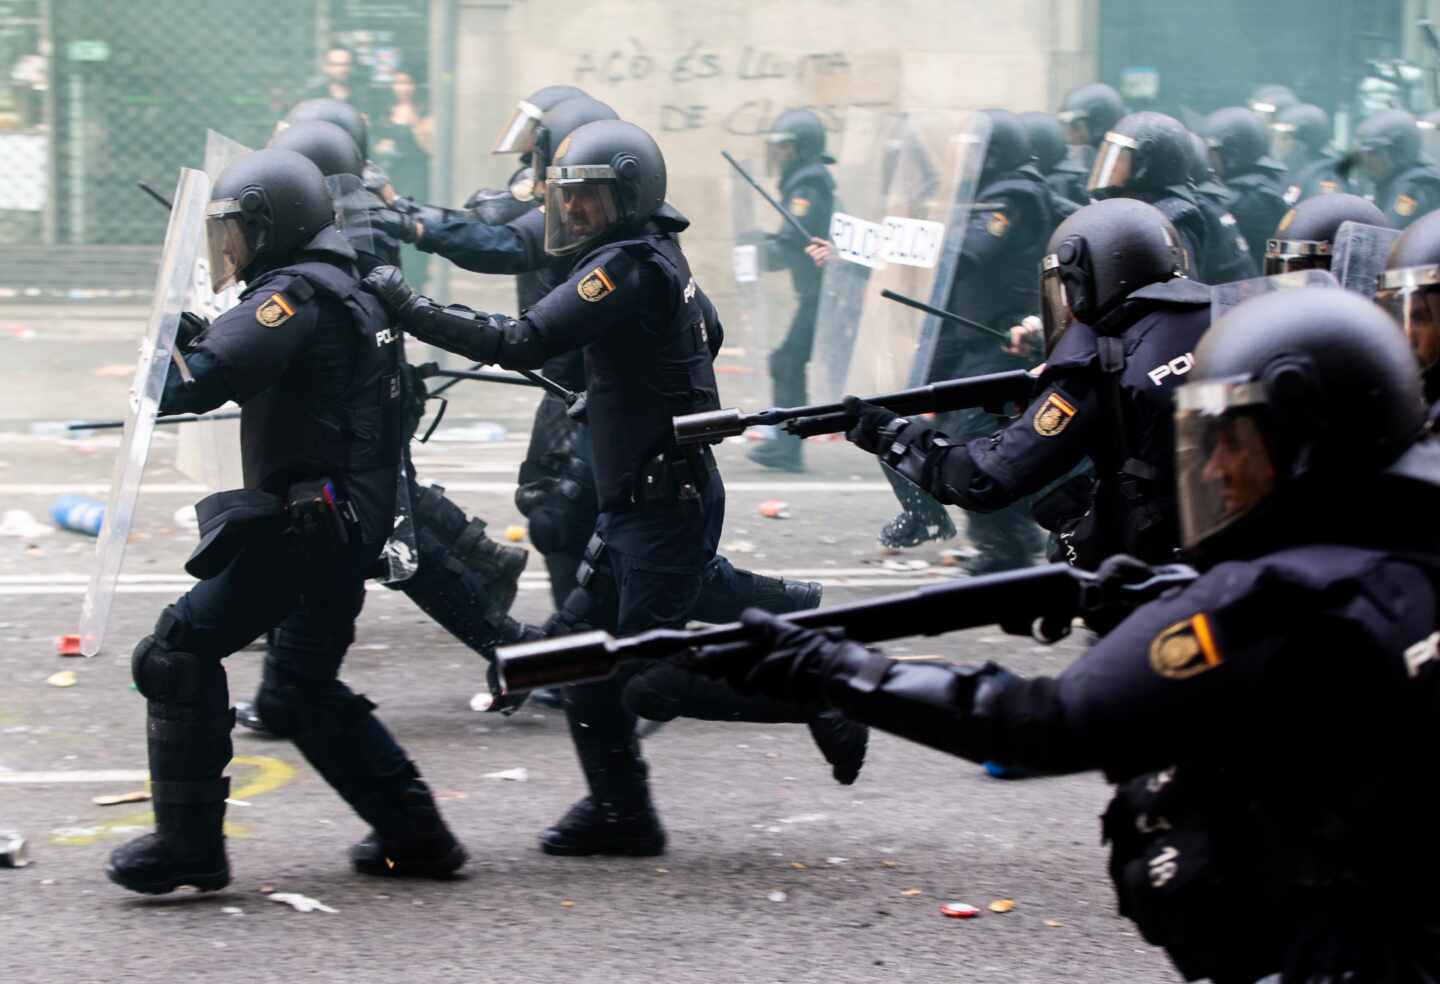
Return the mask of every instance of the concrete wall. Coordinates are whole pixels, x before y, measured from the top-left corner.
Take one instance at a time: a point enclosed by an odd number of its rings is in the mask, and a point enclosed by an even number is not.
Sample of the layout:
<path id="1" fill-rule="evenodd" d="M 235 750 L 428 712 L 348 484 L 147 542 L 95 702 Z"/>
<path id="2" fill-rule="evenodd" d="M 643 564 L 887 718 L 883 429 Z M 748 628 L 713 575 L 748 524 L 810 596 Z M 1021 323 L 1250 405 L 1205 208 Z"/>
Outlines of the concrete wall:
<path id="1" fill-rule="evenodd" d="M 1016 110 L 1052 108 L 1071 85 L 1094 77 L 1095 0 L 743 0 L 436 0 L 435 25 L 447 22 L 438 12 L 454 4 L 456 118 L 449 203 L 457 203 L 474 188 L 499 183 L 514 165 L 513 158 L 492 158 L 487 152 L 517 98 L 543 85 L 563 82 L 580 86 L 656 136 L 667 158 L 671 201 L 694 221 L 685 248 L 700 281 L 721 306 L 728 292 L 730 254 L 729 179 L 721 148 L 743 158 L 760 153 L 760 133 L 780 111 L 798 105 L 810 106 L 838 132 L 849 104 L 901 109 L 1006 107 Z M 462 273 L 451 276 L 451 294 L 457 301 L 511 311 L 514 292 Z"/>

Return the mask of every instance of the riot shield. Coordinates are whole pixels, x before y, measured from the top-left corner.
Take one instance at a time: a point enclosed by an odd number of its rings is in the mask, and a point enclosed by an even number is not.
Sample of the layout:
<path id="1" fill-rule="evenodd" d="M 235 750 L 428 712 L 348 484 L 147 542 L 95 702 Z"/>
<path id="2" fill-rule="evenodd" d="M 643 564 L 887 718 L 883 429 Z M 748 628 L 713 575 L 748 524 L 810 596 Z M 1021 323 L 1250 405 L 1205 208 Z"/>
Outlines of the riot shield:
<path id="1" fill-rule="evenodd" d="M 178 326 L 204 240 L 205 209 L 209 198 L 210 182 L 205 173 L 183 168 L 177 184 L 146 331 L 132 387 L 129 407 L 97 548 L 96 561 L 83 602 L 80 629 L 82 653 L 90 657 L 101 650 L 148 455 L 159 404 L 171 363 Z"/>
<path id="2" fill-rule="evenodd" d="M 1380 276 L 1384 272 L 1391 247 L 1401 234 L 1400 230 L 1348 221 L 1340 225 L 1333 241 L 1331 270 L 1342 288 L 1374 299 Z"/>
<path id="3" fill-rule="evenodd" d="M 736 388 L 726 381 L 727 396 L 738 388 L 738 403 L 766 404 L 771 398 L 768 364 L 769 353 L 781 343 L 798 303 L 788 275 L 782 270 L 767 270 L 767 239 L 782 220 L 744 179 L 731 169 L 731 213 L 733 233 L 732 270 L 735 298 L 725 320 L 727 354 L 739 361 L 737 366 L 726 357 L 718 368 L 742 376 Z M 740 163 L 753 178 L 761 174 L 754 163 L 747 160 Z"/>
<path id="4" fill-rule="evenodd" d="M 1279 274 L 1274 276 L 1232 282 L 1211 287 L 1212 301 L 1212 323 L 1222 317 L 1236 306 L 1251 298 L 1275 291 L 1301 287 L 1338 287 L 1339 283 L 1328 270 L 1312 269 Z"/>
<path id="5" fill-rule="evenodd" d="M 178 427 L 175 467 L 178 471 L 212 491 L 235 489 L 243 485 L 240 448 L 240 420 L 230 419 L 189 424 Z M 217 294 L 212 290 L 207 255 L 203 249 L 197 259 L 189 297 L 185 309 L 212 321 L 238 303 L 242 285 L 234 284 Z M 212 185 L 230 164 L 251 152 L 250 148 L 210 129 L 207 133 L 204 161 L 205 172 Z"/>

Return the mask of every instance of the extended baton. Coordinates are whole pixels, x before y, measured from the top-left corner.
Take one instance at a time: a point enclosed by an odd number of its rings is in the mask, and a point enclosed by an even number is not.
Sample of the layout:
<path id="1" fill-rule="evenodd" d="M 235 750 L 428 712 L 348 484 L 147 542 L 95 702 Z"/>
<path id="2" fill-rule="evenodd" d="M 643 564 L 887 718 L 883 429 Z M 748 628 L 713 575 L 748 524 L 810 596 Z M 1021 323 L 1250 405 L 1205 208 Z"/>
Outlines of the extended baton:
<path id="1" fill-rule="evenodd" d="M 721 150 L 722 155 L 725 159 L 755 191 L 759 193 L 769 205 L 785 219 L 789 224 L 802 238 L 807 245 L 814 236 L 789 211 L 748 174 L 742 165 L 727 151 Z"/>
<path id="2" fill-rule="evenodd" d="M 155 424 L 161 425 L 228 420 L 240 418 L 241 414 L 238 410 L 208 414 L 181 414 L 156 417 Z M 124 420 L 113 419 L 108 420 L 74 421 L 67 423 L 66 430 L 73 431 L 123 428 Z"/>
<path id="3" fill-rule="evenodd" d="M 173 209 L 172 202 L 146 182 L 142 180 L 137 182 L 138 187 L 145 193 L 168 209 Z"/>
<path id="4" fill-rule="evenodd" d="M 964 325 L 990 334 L 1009 342 L 1010 336 L 1006 333 L 962 316 L 897 293 L 887 288 L 881 291 L 882 297 L 922 311 L 944 320 Z"/>

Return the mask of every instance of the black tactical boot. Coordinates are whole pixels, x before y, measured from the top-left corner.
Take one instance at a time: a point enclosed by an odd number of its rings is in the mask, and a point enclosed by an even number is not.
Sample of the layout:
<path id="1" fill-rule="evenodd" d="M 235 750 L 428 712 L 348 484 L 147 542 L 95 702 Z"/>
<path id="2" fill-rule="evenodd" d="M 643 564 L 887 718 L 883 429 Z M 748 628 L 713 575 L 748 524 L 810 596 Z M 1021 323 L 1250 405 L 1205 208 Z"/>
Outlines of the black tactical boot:
<path id="1" fill-rule="evenodd" d="M 663 854 L 666 844 L 666 834 L 646 795 L 644 804 L 632 804 L 627 811 L 618 810 L 613 805 L 597 804 L 593 796 L 588 796 L 573 805 L 560 821 L 540 834 L 541 850 L 547 854 L 565 856 L 585 856 L 596 855 L 646 857 Z"/>
<path id="2" fill-rule="evenodd" d="M 803 459 L 803 442 L 800 438 L 787 434 L 780 434 L 773 438 L 762 442 L 747 451 L 747 457 L 750 461 L 769 469 L 793 473 L 800 473 L 806 471 Z"/>
<path id="3" fill-rule="evenodd" d="M 468 854 L 445 823 L 427 785 L 412 764 L 396 775 L 376 778 L 373 793 L 353 804 L 364 818 L 383 827 L 384 831 L 373 829 L 367 837 L 350 848 L 349 855 L 353 867 L 360 873 L 385 877 L 448 878 L 467 862 Z"/>
<path id="4" fill-rule="evenodd" d="M 601 855 L 644 857 L 662 854 L 665 848 L 666 836 L 654 810 L 648 787 L 648 768 L 640 754 L 640 745 L 634 734 L 636 717 L 623 708 L 620 685 L 608 681 L 569 688 L 571 700 L 566 710 L 568 723 L 591 794 L 573 806 L 560 821 L 540 834 L 540 847 L 546 854 L 570 856 Z"/>
<path id="5" fill-rule="evenodd" d="M 258 737 L 267 738 L 274 738 L 278 737 L 267 727 L 257 711 L 253 701 L 237 701 L 234 706 L 237 723 L 253 733 Z"/>
<path id="6" fill-rule="evenodd" d="M 883 527 L 879 535 L 879 543 L 886 548 L 899 549 L 918 546 L 932 540 L 950 539 L 958 533 L 953 521 L 941 506 L 940 511 L 923 516 L 913 512 L 902 512 Z"/>
<path id="7" fill-rule="evenodd" d="M 228 778 L 204 782 L 152 782 L 151 789 L 157 830 L 130 841 L 113 851 L 105 870 L 111 881 L 129 890 L 144 894 L 165 894 L 187 885 L 203 891 L 217 891 L 230 883 L 230 870 L 224 847 L 223 821 L 229 788 Z"/>
<path id="8" fill-rule="evenodd" d="M 843 785 L 851 785 L 856 781 L 863 765 L 868 745 L 868 726 L 850 720 L 838 711 L 828 711 L 818 715 L 806 722 L 812 737 L 832 769 L 832 775 L 837 782 Z"/>
<path id="9" fill-rule="evenodd" d="M 754 581 L 753 606 L 774 614 L 780 614 L 816 608 L 820 604 L 824 588 L 819 582 L 793 580 L 756 575 Z"/>

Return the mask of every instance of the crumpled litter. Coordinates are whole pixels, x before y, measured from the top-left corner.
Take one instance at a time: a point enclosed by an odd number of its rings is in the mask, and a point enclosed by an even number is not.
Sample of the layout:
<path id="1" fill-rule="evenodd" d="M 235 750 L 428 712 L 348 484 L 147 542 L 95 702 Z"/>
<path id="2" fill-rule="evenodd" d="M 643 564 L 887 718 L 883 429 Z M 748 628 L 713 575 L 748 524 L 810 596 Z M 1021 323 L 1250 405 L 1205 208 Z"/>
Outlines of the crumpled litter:
<path id="1" fill-rule="evenodd" d="M 1001 914 L 1011 912 L 1015 906 L 1015 902 L 1010 899 L 999 899 L 991 902 L 988 907 L 990 911 Z"/>
<path id="2" fill-rule="evenodd" d="M 30 512 L 18 509 L 5 510 L 0 520 L 0 536 L 28 539 L 53 533 L 54 527 L 38 521 Z"/>
<path id="3" fill-rule="evenodd" d="M 147 791 L 139 790 L 118 794 L 99 795 L 93 798 L 92 803 L 99 806 L 109 806 L 149 801 L 152 795 Z"/>
<path id="4" fill-rule="evenodd" d="M 787 502 L 776 499 L 762 501 L 757 508 L 757 512 L 761 517 L 771 519 L 786 519 L 792 516 Z"/>
<path id="5" fill-rule="evenodd" d="M 266 896 L 271 901 L 289 905 L 297 911 L 304 913 L 317 911 L 335 914 L 338 910 L 328 906 L 318 900 L 299 893 L 275 892 Z"/>
<path id="6" fill-rule="evenodd" d="M 78 681 L 77 675 L 74 671 L 64 670 L 51 675 L 46 681 L 49 685 L 60 688 L 66 688 L 75 686 Z"/>
<path id="7" fill-rule="evenodd" d="M 528 770 L 524 767 L 517 767 L 510 769 L 484 774 L 482 778 L 522 782 L 528 781 Z"/>

